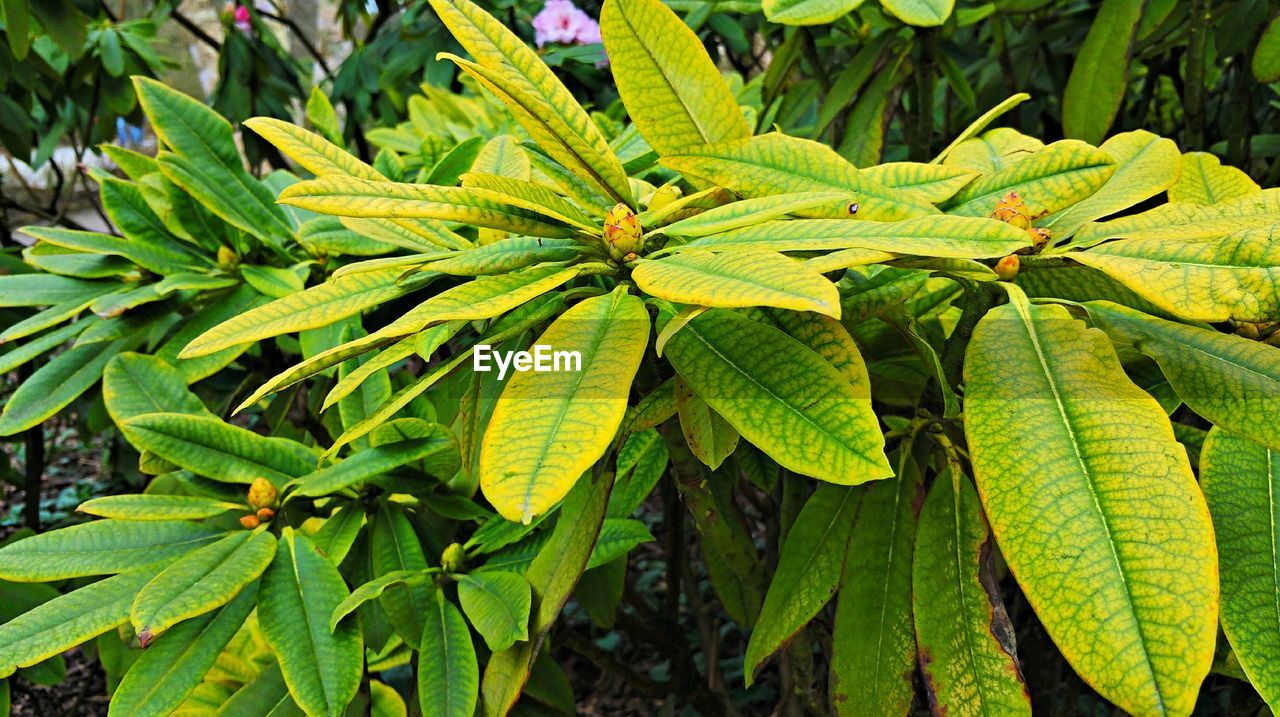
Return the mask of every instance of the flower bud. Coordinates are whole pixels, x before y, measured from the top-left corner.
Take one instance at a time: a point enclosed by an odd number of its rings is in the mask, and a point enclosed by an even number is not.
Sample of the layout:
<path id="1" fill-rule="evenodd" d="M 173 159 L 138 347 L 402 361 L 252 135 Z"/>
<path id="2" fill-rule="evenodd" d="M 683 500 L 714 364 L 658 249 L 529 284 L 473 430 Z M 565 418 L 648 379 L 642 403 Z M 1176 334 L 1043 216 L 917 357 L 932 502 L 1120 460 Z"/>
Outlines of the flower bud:
<path id="1" fill-rule="evenodd" d="M 681 191 L 676 185 L 666 185 L 655 190 L 651 197 L 647 208 L 652 211 L 661 209 L 681 197 Z"/>
<path id="2" fill-rule="evenodd" d="M 259 521 L 264 523 L 271 521 L 274 517 L 275 511 L 270 508 L 262 508 L 257 511 L 256 516 L 259 520 Z"/>
<path id="3" fill-rule="evenodd" d="M 239 521 L 244 528 L 252 530 L 258 527 L 261 523 L 261 522 L 256 515 L 246 515 L 241 517 Z"/>
<path id="4" fill-rule="evenodd" d="M 1237 325 L 1236 333 L 1245 338 L 1253 340 L 1261 340 L 1261 333 L 1257 324 L 1245 322 L 1242 322 Z"/>
<path id="5" fill-rule="evenodd" d="M 441 559 L 441 563 L 444 570 L 449 573 L 455 573 L 465 568 L 466 555 L 462 546 L 457 543 L 451 543 L 443 552 Z"/>
<path id="6" fill-rule="evenodd" d="M 237 256 L 228 246 L 219 246 L 216 257 L 218 267 L 225 271 L 229 271 L 235 268 L 237 261 Z"/>
<path id="7" fill-rule="evenodd" d="M 1025 231 L 1031 236 L 1033 243 L 1033 251 L 1038 252 L 1051 241 L 1052 237 L 1051 230 L 1044 228 L 1029 228 Z"/>
<path id="8" fill-rule="evenodd" d="M 278 496 L 278 490 L 270 481 L 263 477 L 257 477 L 251 484 L 248 491 L 248 503 L 255 509 L 268 508 L 274 505 Z"/>
<path id="9" fill-rule="evenodd" d="M 1020 268 L 1020 258 L 1015 254 L 1011 254 L 999 260 L 995 266 L 994 271 L 1001 281 L 1011 281 L 1017 274 Z"/>
<path id="10" fill-rule="evenodd" d="M 1031 220 L 1029 208 L 1017 191 L 1010 191 L 999 200 L 991 217 L 1022 229 L 1029 229 L 1031 225 Z"/>
<path id="11" fill-rule="evenodd" d="M 638 253 L 643 246 L 642 229 L 638 219 L 633 211 L 624 204 L 619 203 L 606 214 L 604 221 L 604 240 L 611 258 L 617 261 L 624 261 L 627 254 Z"/>

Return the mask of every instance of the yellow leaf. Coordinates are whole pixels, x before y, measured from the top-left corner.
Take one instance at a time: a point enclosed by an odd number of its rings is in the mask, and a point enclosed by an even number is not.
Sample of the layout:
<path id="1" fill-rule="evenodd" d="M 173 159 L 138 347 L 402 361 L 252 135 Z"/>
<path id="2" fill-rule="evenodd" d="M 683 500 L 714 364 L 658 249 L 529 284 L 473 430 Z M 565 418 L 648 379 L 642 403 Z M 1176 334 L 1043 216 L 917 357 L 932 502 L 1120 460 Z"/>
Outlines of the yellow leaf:
<path id="1" fill-rule="evenodd" d="M 1261 188 L 1246 173 L 1232 166 L 1223 166 L 1218 157 L 1206 152 L 1189 152 L 1181 156 L 1181 173 L 1179 179 L 1169 190 L 1169 202 L 1188 202 L 1196 204 L 1214 204 L 1261 192 Z"/>
<path id="2" fill-rule="evenodd" d="M 989 311 L 974 331 L 965 362 L 965 428 L 977 485 L 1001 553 L 1046 630 L 1076 672 L 1101 695 L 1133 715 L 1189 715 L 1214 655 L 1218 613 L 1217 554 L 1208 512 L 1184 451 L 1160 405 L 1128 379 L 1106 335 L 1074 319 L 1061 306 L 1033 306 L 1015 289 L 1008 304 Z"/>
<path id="3" fill-rule="evenodd" d="M 744 250 L 718 253 L 704 251 L 686 252 L 656 260 L 640 260 L 632 272 L 632 278 L 641 290 L 653 296 L 677 303 L 726 308 L 769 306 L 800 311 L 814 311 L 839 319 L 839 296 L 835 285 L 799 262 L 772 251 Z"/>
<path id="4" fill-rule="evenodd" d="M 1062 140 L 1008 166 L 979 178 L 960 191 L 945 207 L 947 213 L 966 216 L 990 216 L 1000 199 L 1015 190 L 1026 203 L 1032 216 L 1043 213 L 1051 214 L 1078 203 L 1092 195 L 1105 184 L 1115 171 L 1115 160 L 1105 152 L 1077 140 Z"/>
<path id="5" fill-rule="evenodd" d="M 386 181 L 385 177 L 375 169 L 319 135 L 278 119 L 267 117 L 253 117 L 242 123 L 307 170 L 318 176 L 335 174 L 355 177 L 371 181 Z"/>
<path id="6" fill-rule="evenodd" d="M 601 13 L 600 27 L 619 93 L 630 117 L 648 144 L 662 156 L 690 147 L 750 137 L 751 131 L 732 93 L 699 39 L 672 10 L 658 0 L 607 0 Z"/>
<path id="7" fill-rule="evenodd" d="M 482 443 L 479 468 L 481 489 L 496 509 L 507 519 L 527 523 L 559 502 L 580 478 L 607 450 L 625 414 L 630 385 L 648 343 L 649 321 L 643 302 L 621 288 L 608 295 L 587 299 L 563 313 L 535 343 L 554 351 L 578 351 L 580 358 L 579 370 L 523 371 L 511 376 L 497 401 Z"/>

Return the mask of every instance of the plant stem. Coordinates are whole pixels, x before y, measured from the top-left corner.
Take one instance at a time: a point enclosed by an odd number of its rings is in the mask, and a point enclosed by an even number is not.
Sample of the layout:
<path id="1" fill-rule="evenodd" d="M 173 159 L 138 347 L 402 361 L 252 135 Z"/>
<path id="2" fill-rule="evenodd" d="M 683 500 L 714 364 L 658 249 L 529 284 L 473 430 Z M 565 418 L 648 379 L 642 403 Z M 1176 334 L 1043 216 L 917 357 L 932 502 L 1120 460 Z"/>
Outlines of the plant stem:
<path id="1" fill-rule="evenodd" d="M 1193 0 L 1190 21 L 1190 28 L 1186 58 L 1186 82 L 1184 94 L 1184 100 L 1187 122 L 1183 150 L 1199 150 L 1204 148 L 1205 112 L 1204 94 L 1205 90 L 1205 68 L 1210 17 L 1209 0 Z"/>

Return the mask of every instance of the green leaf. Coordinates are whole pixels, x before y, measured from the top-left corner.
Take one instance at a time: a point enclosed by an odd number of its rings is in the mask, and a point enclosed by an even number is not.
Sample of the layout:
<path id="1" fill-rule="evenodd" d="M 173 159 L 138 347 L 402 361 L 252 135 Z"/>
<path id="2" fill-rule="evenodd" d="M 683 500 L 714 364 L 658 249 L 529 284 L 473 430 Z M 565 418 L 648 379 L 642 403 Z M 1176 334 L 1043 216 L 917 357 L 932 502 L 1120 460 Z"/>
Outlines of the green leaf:
<path id="1" fill-rule="evenodd" d="M 140 103 L 159 139 L 174 152 L 201 162 L 215 162 L 229 168 L 241 169 L 243 165 L 236 147 L 233 128 L 229 122 L 203 103 L 150 78 L 135 76 L 133 82 Z"/>
<path id="2" fill-rule="evenodd" d="M 262 633 L 276 656 L 293 699 L 310 715 L 341 717 L 359 688 L 364 662 L 362 639 L 358 626 L 350 622 L 339 624 L 335 630 L 329 629 L 329 618 L 339 603 L 349 595 L 348 590 L 336 567 L 318 551 L 308 538 L 287 527 L 281 533 L 279 549 L 262 579 L 259 596 L 258 615 Z"/>
<path id="3" fill-rule="evenodd" d="M 266 140 L 288 157 L 316 176 L 338 175 L 355 177 L 371 181 L 386 181 L 385 177 L 370 166 L 324 138 L 287 122 L 269 117 L 253 117 L 242 123 Z"/>
<path id="4" fill-rule="evenodd" d="M 409 292 L 395 283 L 403 271 L 391 269 L 381 271 L 356 273 L 338 278 L 233 317 L 209 330 L 188 344 L 178 355 L 182 358 L 206 356 L 221 350 L 278 335 L 327 326 Z"/>
<path id="5" fill-rule="evenodd" d="M 257 585 L 246 588 L 227 604 L 216 611 L 177 625 L 146 649 L 125 675 L 112 695 L 108 715 L 112 717 L 161 717 L 175 713 L 199 685 L 244 623 L 257 601 Z"/>
<path id="6" fill-rule="evenodd" d="M 1280 354 L 1279 348 L 1238 336 L 1164 320 L 1108 302 L 1090 302 L 1085 305 L 1095 326 L 1102 329 L 1119 345 L 1129 345 L 1155 360 L 1180 399 L 1198 414 L 1223 429 L 1265 445 L 1274 450 L 1280 450 Z"/>
<path id="7" fill-rule="evenodd" d="M 370 537 L 371 568 L 374 576 L 407 571 L 423 572 L 428 567 L 421 541 L 408 517 L 397 508 L 387 503 L 371 520 Z M 424 617 L 430 613 L 435 590 L 432 585 L 416 582 L 389 585 L 380 596 L 380 603 L 398 634 L 411 646 L 416 646 L 424 628 Z"/>
<path id="8" fill-rule="evenodd" d="M 925 27 L 930 27 L 942 25 L 952 13 L 954 6 L 954 0 L 881 0 L 882 7 L 889 13 L 909 25 Z"/>
<path id="9" fill-rule="evenodd" d="M 367 602 L 377 599 L 390 588 L 399 585 L 409 585 L 424 584 L 431 580 L 432 573 L 421 570 L 399 570 L 385 573 L 360 585 L 336 607 L 329 620 L 330 629 L 334 630 L 340 622 Z"/>
<path id="10" fill-rule="evenodd" d="M 504 274 L 538 264 L 571 261 L 583 255 L 583 245 L 575 239 L 548 239 L 533 237 L 509 237 L 492 243 L 463 251 L 444 259 L 432 262 L 429 266 L 431 271 L 460 276 L 474 276 Z"/>
<path id="11" fill-rule="evenodd" d="M 30 19 L 27 0 L 5 0 L 0 6 L 0 18 L 4 21 L 6 28 L 6 37 L 14 59 L 20 62 L 26 58 L 30 47 Z M 6 684 L 3 704 L 7 706 L 8 702 L 7 682 Z M 1 713 L 8 715 L 7 707 Z"/>
<path id="12" fill-rule="evenodd" d="M 72 302 L 86 302 L 120 287 L 116 282 L 94 281 L 46 274 L 30 273 L 4 276 L 0 276 L 0 307 L 29 307 L 54 305 Z M 24 233 L 37 229 L 32 227 L 23 228 Z"/>
<path id="13" fill-rule="evenodd" d="M 478 664 L 468 625 L 456 607 L 437 591 L 434 603 L 423 616 L 425 625 L 421 640 L 417 679 L 417 690 L 422 714 L 444 717 L 471 717 L 475 714 L 479 685 Z"/>
<path id="14" fill-rule="evenodd" d="M 1189 714 L 1213 657 L 1216 629 L 1216 552 L 1209 518 L 1186 457 L 1158 403 L 1126 377 L 1106 336 L 1072 319 L 1061 306 L 1030 306 L 1018 291 L 1010 304 L 991 310 L 975 329 L 966 357 L 965 426 L 975 476 L 998 547 L 1045 628 L 1073 668 L 1104 697 L 1130 713 Z M 1032 447 L 1034 461 L 1014 460 Z M 1077 567 L 1064 572 L 1064 559 Z"/>
<path id="15" fill-rule="evenodd" d="M 342 128 L 333 105 L 329 99 L 318 86 L 314 86 L 309 94 L 305 109 L 306 120 L 331 142 L 341 146 L 344 142 Z"/>
<path id="16" fill-rule="evenodd" d="M 1016 93 L 990 109 L 973 122 L 950 143 L 931 163 L 935 164 L 944 163 L 948 166 L 953 166 L 953 162 L 949 161 L 951 153 L 961 144 L 970 143 L 970 146 L 986 144 L 982 141 L 970 142 L 980 134 L 996 119 L 1031 98 L 1028 93 Z M 991 165 L 985 164 L 978 167 L 971 167 L 976 171 L 984 172 L 989 171 Z M 992 130 L 987 136 L 1000 132 L 1000 130 Z M 962 161 L 958 166 L 966 166 Z M 988 155 L 988 164 L 992 158 Z M 999 157 L 1002 153 L 998 153 L 994 156 Z M 1010 132 L 1014 130 L 1005 130 Z"/>
<path id="17" fill-rule="evenodd" d="M 713 470 L 718 469 L 725 459 L 729 457 L 738 446 L 740 435 L 728 422 L 699 398 L 678 374 L 675 378 L 675 398 L 681 431 L 690 450 L 698 460 Z M 668 327 L 675 323 L 674 319 L 667 323 Z"/>
<path id="18" fill-rule="evenodd" d="M 0 626 L 0 677 L 9 677 L 19 668 L 35 665 L 128 621 L 129 606 L 137 590 L 152 577 L 153 571 L 137 570 L 104 579 L 55 598 Z"/>
<path id="19" fill-rule="evenodd" d="M 725 308 L 768 306 L 799 311 L 814 311 L 839 319 L 839 296 L 835 285 L 797 260 L 766 250 L 739 249 L 720 253 L 705 251 L 689 251 L 655 260 L 641 259 L 634 266 L 631 277 L 639 289 L 653 296 L 676 303 Z"/>
<path id="20" fill-rule="evenodd" d="M 519 207 L 545 215 L 588 231 L 598 231 L 599 223 L 573 204 L 563 198 L 549 187 L 533 182 L 477 172 L 466 172 L 461 178 L 464 186 L 478 196 Z"/>
<path id="21" fill-rule="evenodd" d="M 246 510 L 245 505 L 196 496 L 151 494 L 123 494 L 95 498 L 80 504 L 76 511 L 99 517 L 133 521 L 151 521 L 196 520 L 218 516 L 231 510 Z"/>
<path id="22" fill-rule="evenodd" d="M 0 415 L 0 436 L 12 435 L 36 425 L 63 409 L 98 381 L 109 361 L 120 352 L 133 349 L 144 336 L 133 336 L 109 342 L 95 343 L 72 348 L 61 353 L 35 372 L 13 392 Z"/>
<path id="23" fill-rule="evenodd" d="M 249 348 L 250 344 L 240 344 L 196 358 L 179 358 L 178 354 L 187 344 L 210 329 L 232 318 L 248 312 L 266 303 L 267 299 L 248 286 L 242 284 L 234 290 L 201 306 L 199 312 L 191 316 L 155 351 L 155 355 L 175 366 L 189 384 L 212 375 L 228 365 Z"/>
<path id="24" fill-rule="evenodd" d="M 654 541 L 654 537 L 644 523 L 635 519 L 609 517 L 604 520 L 596 543 L 587 566 L 588 570 L 603 566 L 623 557 L 633 548 L 643 543 Z"/>
<path id="25" fill-rule="evenodd" d="M 278 299 L 286 297 L 303 291 L 305 287 L 303 280 L 295 272 L 283 268 L 243 264 L 240 267 L 241 275 L 247 283 L 263 295 Z"/>
<path id="26" fill-rule="evenodd" d="M 277 486 L 283 486 L 291 480 L 314 472 L 318 458 L 311 448 L 285 438 L 265 437 L 241 427 L 225 423 L 215 418 L 171 413 L 155 413 L 138 416 L 125 422 L 121 427 L 127 439 L 138 448 L 148 450 L 163 459 L 202 476 L 229 483 L 249 484 L 257 477 L 265 477 Z"/>
<path id="27" fill-rule="evenodd" d="M 1063 95 L 1063 130 L 1066 135 L 1094 144 L 1102 141 L 1120 109 L 1129 80 L 1130 57 L 1139 21 L 1143 12 L 1144 0 L 1103 0 L 1086 36 L 1080 46 Z"/>
<path id="28" fill-rule="evenodd" d="M 919 644 L 921 667 L 931 707 L 941 714 L 976 714 L 1031 715 L 1030 699 L 1020 673 L 1013 640 L 1013 628 L 1004 609 L 992 577 L 988 574 L 989 534 L 977 495 L 969 481 L 953 466 L 937 477 L 921 510 L 913 563 L 914 620 Z"/>
<path id="29" fill-rule="evenodd" d="M 777 133 L 763 135 L 693 148 L 664 156 L 660 163 L 680 173 L 730 190 L 744 197 L 763 197 L 786 193 L 828 191 L 854 195 L 860 205 L 856 217 L 876 221 L 890 221 L 940 213 L 930 204 L 918 201 L 901 192 L 884 187 L 861 175 L 855 167 L 826 145 Z M 830 218 L 848 218 L 850 201 L 843 199 L 828 206 L 804 211 L 803 216 Z"/>
<path id="30" fill-rule="evenodd" d="M 457 453 L 456 441 L 446 427 L 432 424 L 433 433 L 427 437 L 382 444 L 372 448 L 356 452 L 352 456 L 330 466 L 312 472 L 293 481 L 288 496 L 290 500 L 296 497 L 318 497 L 332 494 L 385 474 L 397 467 L 445 453 Z"/>
<path id="31" fill-rule="evenodd" d="M 463 611 L 470 622 L 481 635 L 492 652 L 499 652 L 508 648 L 517 641 L 527 640 L 531 601 L 531 587 L 522 574 L 509 572 L 487 571 L 468 575 L 457 575 L 459 600 Z"/>
<path id="32" fill-rule="evenodd" d="M 560 501 L 584 472 L 605 454 L 625 414 L 630 385 L 648 342 L 649 320 L 642 301 L 621 287 L 608 295 L 586 299 L 563 313 L 534 344 L 579 353 L 579 371 L 522 371 L 509 378 L 496 404 L 482 443 L 480 462 L 480 484 L 485 496 L 506 519 L 527 523 Z"/>
<path id="33" fill-rule="evenodd" d="M 860 222 L 830 219 L 809 219 L 768 222 L 696 240 L 676 250 L 709 249 L 731 251 L 762 249 L 777 251 L 813 251 L 855 249 L 930 257 L 963 258 L 991 258 L 1003 256 L 1032 245 L 1027 233 L 1009 224 L 986 218 L 947 216 L 931 216 L 895 222 Z"/>
<path id="34" fill-rule="evenodd" d="M 276 539 L 271 533 L 263 531 L 238 531 L 193 551 L 163 570 L 140 590 L 131 607 L 131 621 L 144 644 L 179 623 L 222 607 L 258 578 L 271 562 L 276 550 Z"/>
<path id="35" fill-rule="evenodd" d="M 751 684 L 760 665 L 801 631 L 835 594 L 840 585 L 841 569 L 861 494 L 853 488 L 824 484 L 818 486 L 796 518 L 783 543 L 777 566 L 749 642 L 744 660 L 744 673 L 747 685 Z"/>
<path id="36" fill-rule="evenodd" d="M 1181 242 L 1162 239 L 1129 239 L 1110 242 L 1070 255 L 1072 259 L 1103 272 L 1164 311 L 1187 320 L 1218 322 L 1233 319 L 1238 321 L 1265 322 L 1280 320 L 1280 227 L 1246 229 L 1216 240 L 1196 242 Z"/>
<path id="37" fill-rule="evenodd" d="M 949 214 L 979 217 L 990 216 L 1000 199 L 1015 190 L 1026 203 L 1030 214 L 1053 213 L 1081 202 L 1099 190 L 1116 171 L 1116 161 L 1106 152 L 1076 140 L 1064 140 L 1054 143 L 1004 168 L 978 178 L 959 192 L 944 208 Z"/>
<path id="38" fill-rule="evenodd" d="M 491 199 L 467 188 L 370 181 L 333 175 L 326 177 L 298 182 L 285 189 L 278 198 L 281 203 L 319 213 L 346 217 L 406 219 L 421 218 L 465 223 L 470 225 L 531 236 L 552 237 L 571 237 L 576 230 L 546 215 Z"/>
<path id="39" fill-rule="evenodd" d="M 661 155 L 673 154 L 686 148 L 751 137 L 751 130 L 732 93 L 699 39 L 672 10 L 658 0 L 607 0 L 601 12 L 600 27 L 618 91 L 630 117 L 646 142 Z"/>
<path id="40" fill-rule="evenodd" d="M 1280 80 L 1280 19 L 1273 18 L 1267 25 L 1263 31 L 1254 52 L 1251 65 L 1253 73 L 1259 82 L 1270 83 Z"/>
<path id="41" fill-rule="evenodd" d="M 863 0 L 764 0 L 760 5 L 767 19 L 771 22 L 786 25 L 820 25 L 833 22 L 860 6 Z"/>
<path id="42" fill-rule="evenodd" d="M 453 35 L 482 68 L 502 77 L 504 87 L 497 94 L 520 124 L 553 159 L 618 202 L 632 204 L 632 194 L 625 171 L 598 128 L 569 91 L 532 49 L 502 23 L 468 0 L 432 0 L 432 6 Z"/>
<path id="43" fill-rule="evenodd" d="M 531 176 L 531 165 L 527 154 L 513 135 L 503 134 L 491 138 L 481 150 L 472 166 L 471 171 L 497 175 L 522 180 L 529 180 Z"/>
<path id="44" fill-rule="evenodd" d="M 196 523 L 184 521 L 141 522 L 114 520 L 98 520 L 37 535 L 11 543 L 0 549 L 0 578 L 23 582 L 40 582 L 87 576 L 122 573 L 137 567 L 166 563 L 210 542 L 219 533 L 213 529 Z"/>
<path id="45" fill-rule="evenodd" d="M 1234 167 L 1222 165 L 1218 157 L 1206 152 L 1189 152 L 1182 155 L 1180 163 L 1181 169 L 1177 180 L 1169 189 L 1168 197 L 1170 202 L 1188 202 L 1198 204 L 1214 204 L 1261 192 L 1261 188 L 1244 172 Z"/>
<path id="46" fill-rule="evenodd" d="M 1099 147 L 1116 161 L 1116 171 L 1098 191 L 1045 223 L 1057 239 L 1069 236 L 1087 223 L 1132 207 L 1169 189 L 1177 180 L 1181 162 L 1177 147 L 1173 141 L 1141 130 L 1114 135 Z"/>
<path id="47" fill-rule="evenodd" d="M 1222 627 L 1240 664 L 1252 684 L 1269 704 L 1280 702 L 1280 613 L 1276 609 L 1280 597 L 1280 569 L 1276 560 L 1280 552 L 1280 538 L 1276 533 L 1277 515 L 1280 511 L 1276 496 L 1280 485 L 1280 451 L 1271 450 L 1216 427 L 1210 431 L 1201 455 L 1201 484 L 1212 515 L 1215 535 L 1222 560 L 1220 566 Z"/>
<path id="48" fill-rule="evenodd" d="M 837 714 L 853 716 L 872 714 L 906 714 L 914 697 L 913 675 L 916 663 L 916 639 L 911 602 L 912 560 L 920 508 L 924 495 L 921 471 L 911 458 L 899 457 L 896 477 L 868 485 L 849 539 L 835 612 L 831 659 L 831 698 Z"/>
<path id="49" fill-rule="evenodd" d="M 129 352 L 117 355 L 108 363 L 103 374 L 102 394 L 107 411 L 117 425 L 137 416 L 153 413 L 179 413 L 209 417 L 214 417 L 199 398 L 188 389 L 186 379 L 166 361 L 158 357 Z"/>
<path id="50" fill-rule="evenodd" d="M 781 331 L 724 310 L 711 310 L 696 318 L 667 344 L 666 355 L 695 393 L 745 437 L 786 468 L 837 484 L 856 484 L 893 474 L 883 454 L 883 437 L 871 408 L 869 392 L 857 391 L 845 376 L 819 355 Z"/>

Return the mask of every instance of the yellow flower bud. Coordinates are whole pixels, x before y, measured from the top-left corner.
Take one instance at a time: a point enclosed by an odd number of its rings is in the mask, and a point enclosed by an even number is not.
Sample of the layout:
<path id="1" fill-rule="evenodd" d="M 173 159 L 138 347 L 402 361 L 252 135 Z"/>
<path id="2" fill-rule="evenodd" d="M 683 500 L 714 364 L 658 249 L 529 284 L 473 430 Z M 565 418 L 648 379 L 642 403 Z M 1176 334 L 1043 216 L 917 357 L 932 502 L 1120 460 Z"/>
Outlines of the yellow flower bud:
<path id="1" fill-rule="evenodd" d="M 255 510 L 263 508 L 268 508 L 274 505 L 278 496 L 278 490 L 270 481 L 263 477 L 259 477 L 254 479 L 249 488 L 247 498 L 249 503 Z"/>
<path id="2" fill-rule="evenodd" d="M 1010 191 L 998 201 L 996 207 L 991 216 L 998 220 L 1023 229 L 1029 229 L 1031 225 L 1031 218 L 1029 208 L 1017 191 Z"/>
<path id="3" fill-rule="evenodd" d="M 604 221 L 604 240 L 610 256 L 617 261 L 624 261 L 627 254 L 638 253 L 643 247 L 642 229 L 638 219 L 633 211 L 626 204 L 619 203 L 606 214 Z"/>
<path id="4" fill-rule="evenodd" d="M 244 528 L 252 530 L 258 527 L 261 523 L 261 522 L 256 515 L 246 515 L 241 517 L 239 521 Z"/>
<path id="5" fill-rule="evenodd" d="M 1020 268 L 1020 258 L 1015 254 L 1011 254 L 999 260 L 993 270 L 1002 281 L 1011 281 L 1017 274 Z"/>
<path id="6" fill-rule="evenodd" d="M 256 516 L 261 522 L 268 522 L 272 520 L 276 512 L 270 508 L 262 508 L 257 511 Z"/>
<path id="7" fill-rule="evenodd" d="M 681 191 L 676 185 L 666 185 L 655 190 L 650 199 L 648 206 L 649 211 L 661 209 L 677 199 L 681 197 Z"/>
<path id="8" fill-rule="evenodd" d="M 225 271 L 229 271 L 235 268 L 238 260 L 236 255 L 228 246 L 219 246 L 216 257 L 218 267 Z"/>

